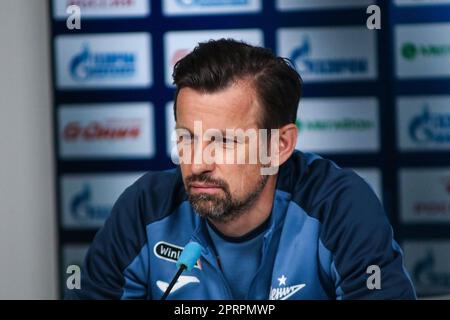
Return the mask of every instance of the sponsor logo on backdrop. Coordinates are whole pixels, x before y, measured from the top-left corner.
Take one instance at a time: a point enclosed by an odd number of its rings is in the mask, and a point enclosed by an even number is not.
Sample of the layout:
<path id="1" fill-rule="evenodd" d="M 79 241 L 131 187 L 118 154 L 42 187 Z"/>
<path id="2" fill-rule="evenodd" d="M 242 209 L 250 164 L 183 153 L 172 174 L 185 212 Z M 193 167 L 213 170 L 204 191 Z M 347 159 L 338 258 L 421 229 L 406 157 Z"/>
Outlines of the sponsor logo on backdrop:
<path id="1" fill-rule="evenodd" d="M 62 203 L 62 208 L 63 226 L 66 228 L 96 228 L 101 227 L 106 219 L 110 214 L 114 203 L 123 191 L 140 177 L 141 173 L 116 173 L 112 174 L 74 175 L 64 175 L 61 179 Z"/>
<path id="2" fill-rule="evenodd" d="M 57 36 L 55 41 L 56 53 L 57 84 L 60 89 L 72 89 L 120 87 L 148 87 L 152 81 L 150 58 L 150 35 L 145 33 L 130 33 L 128 34 L 86 35 L 65 35 Z"/>
<path id="3" fill-rule="evenodd" d="M 405 255 L 405 263 L 417 291 L 420 296 L 441 295 L 445 295 L 450 293 L 450 261 L 448 258 L 448 254 L 450 251 L 450 242 L 446 241 L 432 241 L 416 242 L 411 241 L 405 243 L 403 247 Z"/>
<path id="4" fill-rule="evenodd" d="M 259 12 L 261 9 L 261 0 L 167 0 L 163 2 L 163 13 L 168 16 L 175 15 L 187 15 L 219 13 L 244 13 Z"/>
<path id="5" fill-rule="evenodd" d="M 312 53 L 311 50 L 311 46 L 309 38 L 304 38 L 300 46 L 291 52 L 290 59 L 295 62 L 296 66 L 300 73 L 305 74 L 332 74 L 334 73 L 339 74 L 347 72 L 354 74 L 360 73 L 362 74 L 368 72 L 368 60 L 363 58 L 359 59 L 317 59 L 311 58 Z"/>
<path id="6" fill-rule="evenodd" d="M 401 6 L 418 6 L 422 5 L 441 4 L 450 4 L 450 0 L 395 0 L 395 4 Z"/>
<path id="7" fill-rule="evenodd" d="M 109 18 L 134 17 L 147 16 L 150 12 L 149 0 L 53 0 L 53 14 L 56 19 L 66 19 L 68 15 L 66 12 L 67 7 L 74 5 L 78 6 L 80 9 L 82 14 L 82 18 Z"/>
<path id="8" fill-rule="evenodd" d="M 430 24 L 398 25 L 395 30 L 396 42 L 396 73 L 398 78 L 442 77 L 446 77 L 450 76 L 450 41 L 447 36 L 450 32 L 450 24 L 436 23 Z"/>
<path id="9" fill-rule="evenodd" d="M 376 98 L 304 98 L 300 104 L 296 123 L 299 130 L 299 135 L 297 145 L 298 150 L 331 153 L 337 152 L 342 153 L 378 151 L 379 147 L 379 135 L 378 104 Z"/>
<path id="10" fill-rule="evenodd" d="M 413 269 L 413 276 L 415 281 L 419 287 L 427 287 L 446 288 L 443 290 L 446 294 L 450 292 L 450 272 L 442 271 L 436 271 L 435 269 L 436 257 L 431 248 L 416 264 Z"/>
<path id="11" fill-rule="evenodd" d="M 420 57 L 430 58 L 450 55 L 450 44 L 416 44 L 411 42 L 407 42 L 402 45 L 401 52 L 404 59 L 409 60 L 414 60 Z"/>
<path id="12" fill-rule="evenodd" d="M 97 140 L 116 140 L 135 139 L 140 136 L 142 124 L 139 119 L 128 119 L 123 120 L 115 118 L 110 118 L 102 122 L 94 121 L 84 124 L 79 121 L 70 122 L 64 127 L 63 136 L 64 140 L 70 142 L 80 140 L 90 141 Z"/>
<path id="13" fill-rule="evenodd" d="M 420 222 L 424 223 L 437 222 L 450 222 L 450 169 L 435 168 L 437 169 L 405 169 L 400 172 L 401 204 L 401 210 L 402 218 L 405 223 Z"/>
<path id="14" fill-rule="evenodd" d="M 293 62 L 296 68 L 305 80 L 310 81 L 346 81 L 360 79 L 374 79 L 377 75 L 376 46 L 376 41 L 374 33 L 369 31 L 365 28 L 355 27 L 342 27 L 338 28 L 288 28 L 278 30 L 278 55 L 290 58 Z"/>
<path id="15" fill-rule="evenodd" d="M 176 3 L 182 6 L 190 7 L 195 6 L 202 6 L 206 7 L 213 6 L 237 5 L 245 5 L 250 3 L 250 1 L 248 0 L 174 0 Z M 171 0 L 167 1 L 165 2 L 171 2 L 169 1 Z"/>
<path id="16" fill-rule="evenodd" d="M 89 105 L 63 106 L 59 107 L 59 133 L 60 157 L 65 158 L 99 158 L 152 157 L 155 151 L 154 136 L 150 129 L 153 125 L 153 109 L 149 103 L 130 103 L 128 104 Z"/>
<path id="17" fill-rule="evenodd" d="M 172 78 L 173 68 L 177 61 L 178 61 L 190 52 L 197 46 L 199 42 L 204 42 L 211 39 L 230 38 L 241 40 L 254 45 L 263 46 L 263 34 L 261 30 L 257 29 L 242 29 L 238 30 L 234 29 L 232 30 L 219 30 L 197 31 L 180 31 L 168 32 L 164 35 L 165 57 L 165 78 L 167 86 L 172 86 L 173 79 Z"/>
<path id="18" fill-rule="evenodd" d="M 89 184 L 85 184 L 79 192 L 80 193 L 75 194 L 70 204 L 70 213 L 74 219 L 79 220 L 89 220 L 87 219 L 96 220 L 105 220 L 109 214 L 113 206 L 108 206 L 100 204 L 98 205 L 92 204 L 92 189 Z"/>
<path id="19" fill-rule="evenodd" d="M 442 198 L 442 200 L 428 200 L 416 201 L 413 206 L 413 211 L 414 215 L 419 216 L 434 216 L 438 215 L 446 216 L 450 218 L 450 176 L 442 177 L 439 182 L 438 187 L 442 188 L 441 193 L 447 193 L 446 198 Z"/>
<path id="20" fill-rule="evenodd" d="M 91 51 L 88 44 L 85 44 L 81 52 L 74 56 L 70 63 L 70 73 L 73 79 L 80 82 L 90 80 L 112 78 L 132 78 L 136 73 L 136 55 L 132 52 L 125 52 L 127 51 L 113 53 L 101 52 L 95 53 Z"/>
<path id="21" fill-rule="evenodd" d="M 306 131 L 364 131 L 373 129 L 375 126 L 375 121 L 361 118 L 343 118 L 341 119 L 327 119 L 307 120 L 303 121 L 299 119 L 296 120 L 297 129 L 301 132 L 305 130 Z"/>
<path id="22" fill-rule="evenodd" d="M 422 111 L 422 113 L 413 118 L 409 126 L 409 133 L 412 140 L 418 143 L 425 143 L 432 142 L 440 144 L 450 144 L 450 113 L 445 114 L 433 113 L 429 111 L 429 106 L 425 105 Z"/>
<path id="23" fill-rule="evenodd" d="M 374 3 L 374 0 L 338 0 L 340 1 L 332 0 L 301 0 L 303 1 L 295 0 L 277 0 L 276 5 L 277 9 L 283 11 L 287 10 L 316 9 L 339 8 L 364 7 Z"/>
<path id="24" fill-rule="evenodd" d="M 450 149 L 450 96 L 429 96 L 427 97 L 403 97 L 399 98 L 397 103 L 398 117 L 398 133 L 400 150 L 446 150 Z"/>

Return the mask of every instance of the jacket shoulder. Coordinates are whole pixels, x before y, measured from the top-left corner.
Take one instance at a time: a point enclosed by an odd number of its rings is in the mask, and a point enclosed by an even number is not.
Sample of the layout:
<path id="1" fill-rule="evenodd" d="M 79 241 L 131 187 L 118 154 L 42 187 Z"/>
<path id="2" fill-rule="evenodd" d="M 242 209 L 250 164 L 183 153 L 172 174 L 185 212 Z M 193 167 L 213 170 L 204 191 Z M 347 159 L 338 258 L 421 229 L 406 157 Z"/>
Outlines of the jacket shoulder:
<path id="1" fill-rule="evenodd" d="M 150 171 L 146 173 L 137 180 L 129 187 L 122 194 L 117 201 L 116 205 L 126 204 L 130 202 L 135 202 L 134 205 L 138 205 L 139 211 L 143 213 L 145 222 L 149 223 L 156 220 L 160 220 L 172 212 L 187 198 L 182 180 L 181 173 L 179 168 L 162 171 Z"/>

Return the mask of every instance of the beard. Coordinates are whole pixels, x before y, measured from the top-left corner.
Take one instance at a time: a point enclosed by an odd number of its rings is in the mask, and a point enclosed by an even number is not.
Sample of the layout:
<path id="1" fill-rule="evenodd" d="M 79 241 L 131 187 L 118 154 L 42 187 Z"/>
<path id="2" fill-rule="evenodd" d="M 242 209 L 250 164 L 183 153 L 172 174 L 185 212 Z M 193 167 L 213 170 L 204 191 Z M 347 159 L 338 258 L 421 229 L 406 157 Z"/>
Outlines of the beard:
<path id="1" fill-rule="evenodd" d="M 230 191 L 228 184 L 222 180 L 212 178 L 207 174 L 203 173 L 199 175 L 192 175 L 186 178 L 185 183 L 189 201 L 196 212 L 203 218 L 208 218 L 213 221 L 222 222 L 228 222 L 240 216 L 248 210 L 255 202 L 263 190 L 268 180 L 269 176 L 267 175 L 260 175 L 259 179 L 252 190 L 251 190 L 241 197 L 233 197 Z M 203 193 L 192 193 L 191 190 L 190 184 L 195 182 L 201 182 L 213 185 L 220 188 L 222 191 L 217 194 Z"/>

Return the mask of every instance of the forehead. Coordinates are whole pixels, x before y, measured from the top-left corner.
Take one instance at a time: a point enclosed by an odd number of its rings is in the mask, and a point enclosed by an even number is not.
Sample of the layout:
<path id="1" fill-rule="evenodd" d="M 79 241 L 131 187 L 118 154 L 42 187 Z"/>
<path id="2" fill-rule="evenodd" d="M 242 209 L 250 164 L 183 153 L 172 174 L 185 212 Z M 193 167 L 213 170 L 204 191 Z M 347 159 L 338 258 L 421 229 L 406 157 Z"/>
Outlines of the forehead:
<path id="1" fill-rule="evenodd" d="M 189 88 L 183 88 L 179 91 L 177 99 L 177 126 L 189 128 L 193 127 L 195 121 L 201 121 L 204 128 L 215 128 L 219 129 L 236 128 L 253 128 L 258 126 L 261 111 L 254 88 L 247 80 L 234 83 L 222 90 L 211 93 L 199 91 Z"/>

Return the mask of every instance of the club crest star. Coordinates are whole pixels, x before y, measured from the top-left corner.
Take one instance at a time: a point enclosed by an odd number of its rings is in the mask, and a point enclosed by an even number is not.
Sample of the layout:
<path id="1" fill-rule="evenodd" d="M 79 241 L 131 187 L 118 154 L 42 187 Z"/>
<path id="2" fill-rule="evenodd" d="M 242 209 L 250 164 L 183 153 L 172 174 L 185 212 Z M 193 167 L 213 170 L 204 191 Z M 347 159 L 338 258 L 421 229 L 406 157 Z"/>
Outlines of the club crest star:
<path id="1" fill-rule="evenodd" d="M 287 279 L 283 274 L 279 279 L 278 277 L 279 285 L 279 286 L 284 285 L 286 285 L 286 281 Z"/>

